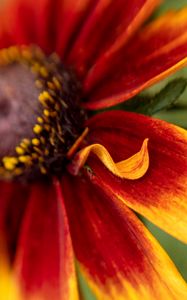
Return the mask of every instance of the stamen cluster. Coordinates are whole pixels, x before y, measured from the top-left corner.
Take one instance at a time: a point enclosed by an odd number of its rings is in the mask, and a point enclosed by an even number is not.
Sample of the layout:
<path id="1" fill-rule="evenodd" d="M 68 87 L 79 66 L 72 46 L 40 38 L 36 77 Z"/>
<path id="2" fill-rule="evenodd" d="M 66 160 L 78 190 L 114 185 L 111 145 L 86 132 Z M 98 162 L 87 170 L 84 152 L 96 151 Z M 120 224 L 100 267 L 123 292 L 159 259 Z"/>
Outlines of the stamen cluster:
<path id="1" fill-rule="evenodd" d="M 32 134 L 25 133 L 25 137 L 21 140 L 19 144 L 15 145 L 15 154 L 10 156 L 8 155 L 3 157 L 0 162 L 0 176 L 4 178 L 17 177 L 24 175 L 27 178 L 34 178 L 38 173 L 43 174 L 53 173 L 57 174 L 61 172 L 66 159 L 67 152 L 81 133 L 83 129 L 82 126 L 85 116 L 84 112 L 80 107 L 80 86 L 72 72 L 64 67 L 56 54 L 54 54 L 47 58 L 39 48 L 33 47 L 19 47 L 15 46 L 0 51 L 0 67 L 5 67 L 12 64 L 19 64 L 25 67 L 34 75 L 35 81 L 33 84 L 38 91 L 38 98 L 39 114 L 35 116 L 36 121 L 31 129 Z M 32 135 L 32 139 L 27 137 Z"/>

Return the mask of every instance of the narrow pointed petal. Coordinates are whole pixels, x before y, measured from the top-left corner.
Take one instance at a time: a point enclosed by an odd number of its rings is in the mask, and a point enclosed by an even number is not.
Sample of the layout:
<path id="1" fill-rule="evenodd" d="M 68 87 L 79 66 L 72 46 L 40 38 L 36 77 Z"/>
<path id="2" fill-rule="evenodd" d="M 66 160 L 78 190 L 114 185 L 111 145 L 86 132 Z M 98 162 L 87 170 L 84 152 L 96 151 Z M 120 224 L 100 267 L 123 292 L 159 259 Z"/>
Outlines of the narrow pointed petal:
<path id="1" fill-rule="evenodd" d="M 134 37 L 126 46 L 125 48 L 118 52 L 109 59 L 106 57 L 95 63 L 89 72 L 85 80 L 84 87 L 88 94 L 92 93 L 90 102 L 86 104 L 86 107 L 96 109 L 111 106 L 124 101 L 135 95 L 145 88 L 167 76 L 187 64 L 187 9 L 183 9 L 182 11 L 176 12 L 171 12 L 161 17 L 157 20 L 148 25 L 141 30 Z"/>
<path id="2" fill-rule="evenodd" d="M 135 300 L 144 299 L 148 300 L 167 299 L 185 299 L 187 296 L 187 286 L 184 282 L 168 257 L 148 231 L 129 208 L 116 197 L 108 193 L 104 193 L 94 182 L 94 174 L 91 181 L 85 176 L 72 177 L 69 175 L 62 179 L 62 189 L 69 219 L 72 238 L 76 256 L 81 270 L 92 291 L 98 300 L 106 300 L 121 299 Z"/>
<path id="3" fill-rule="evenodd" d="M 127 158 L 139 148 L 142 142 L 145 137 L 149 138 L 149 169 L 141 179 L 133 181 L 119 179 L 112 174 L 100 163 L 95 159 L 88 159 L 88 164 L 96 175 L 98 181 L 104 189 L 109 190 L 117 196 L 119 200 L 123 202 L 131 208 L 143 215 L 161 228 L 182 241 L 187 242 L 187 140 L 187 131 L 165 122 L 140 115 L 121 111 L 112 111 L 95 116 L 89 121 L 87 125 L 90 129 L 90 143 L 100 143 L 108 149 L 115 161 L 118 161 Z"/>
<path id="4" fill-rule="evenodd" d="M 118 0 L 114 1 L 108 0 L 95 1 L 95 6 L 84 23 L 77 38 L 73 44 L 72 42 L 72 49 L 68 56 L 68 62 L 74 65 L 78 73 L 84 73 L 93 62 L 94 59 L 99 55 L 107 57 L 111 56 L 115 52 L 122 47 L 141 24 L 151 14 L 153 10 L 160 1 L 158 0 Z"/>
<path id="5" fill-rule="evenodd" d="M 72 38 L 74 35 L 74 39 L 79 33 L 79 31 L 83 25 L 85 21 L 93 9 L 95 5 L 97 2 L 97 0 L 64 0 L 61 5 L 62 7 L 61 11 L 58 11 L 58 17 L 59 15 L 57 26 L 59 26 L 59 28 L 63 28 L 63 30 L 60 30 L 58 35 L 57 38 L 57 43 L 56 48 L 58 53 L 63 57 L 64 57 L 65 53 L 68 55 L 69 48 L 71 48 Z"/>
<path id="6" fill-rule="evenodd" d="M 26 298 L 26 299 L 55 300 L 78 300 L 78 296 L 74 266 L 74 258 L 66 213 L 64 207 L 60 187 L 57 180 L 55 181 L 53 186 L 45 184 L 35 185 L 33 188 L 29 204 L 22 226 L 22 230 L 18 247 L 16 260 L 15 263 L 15 273 L 21 285 L 22 291 Z"/>

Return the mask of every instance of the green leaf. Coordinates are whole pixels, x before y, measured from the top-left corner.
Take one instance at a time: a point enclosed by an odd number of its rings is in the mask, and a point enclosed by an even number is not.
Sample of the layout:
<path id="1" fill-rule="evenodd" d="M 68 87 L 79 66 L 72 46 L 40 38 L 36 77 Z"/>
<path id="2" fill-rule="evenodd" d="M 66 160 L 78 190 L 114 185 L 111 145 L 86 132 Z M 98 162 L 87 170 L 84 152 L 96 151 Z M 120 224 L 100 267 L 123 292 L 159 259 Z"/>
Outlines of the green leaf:
<path id="1" fill-rule="evenodd" d="M 146 219 L 142 217 L 141 218 L 141 219 L 144 223 L 146 226 L 156 238 L 171 258 L 180 272 L 186 281 L 187 279 L 187 262 L 186 257 L 187 249 L 187 245 L 181 242 L 165 232 L 150 222 Z"/>
<path id="2" fill-rule="evenodd" d="M 178 106 L 174 109 L 167 111 L 163 111 L 153 116 L 156 118 L 158 118 L 166 121 L 170 123 L 172 123 L 176 125 L 184 128 L 187 129 L 187 107 L 183 106 L 184 107 L 176 105 Z"/>
<path id="3" fill-rule="evenodd" d="M 80 270 L 78 262 L 76 262 L 76 269 L 78 281 L 80 294 L 81 294 L 81 299 L 84 300 L 97 300 L 97 299 L 94 294 L 93 294 L 84 277 Z"/>
<path id="4" fill-rule="evenodd" d="M 170 9 L 180 9 L 185 6 L 187 5 L 187 0 L 165 0 L 159 8 L 158 10 L 160 14 L 161 13 L 162 13 Z"/>
<path id="5" fill-rule="evenodd" d="M 173 106 L 184 91 L 187 85 L 187 80 L 183 78 L 177 78 L 179 79 L 175 79 L 167 84 L 161 91 L 154 96 L 141 96 L 139 95 L 125 102 L 120 108 L 124 110 L 131 111 L 144 114 L 147 115 L 153 115 L 163 110 L 167 110 Z"/>

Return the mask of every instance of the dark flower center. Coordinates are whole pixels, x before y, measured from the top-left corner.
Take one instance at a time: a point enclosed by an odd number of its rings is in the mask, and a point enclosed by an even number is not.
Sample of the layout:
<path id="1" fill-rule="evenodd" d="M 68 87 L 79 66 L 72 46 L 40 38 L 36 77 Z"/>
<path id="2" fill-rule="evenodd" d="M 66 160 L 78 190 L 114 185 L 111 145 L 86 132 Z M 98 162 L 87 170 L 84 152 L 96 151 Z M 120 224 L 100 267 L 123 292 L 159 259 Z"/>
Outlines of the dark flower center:
<path id="1" fill-rule="evenodd" d="M 61 174 L 65 166 L 67 153 L 83 131 L 83 124 L 85 117 L 85 113 L 80 107 L 80 102 L 81 88 L 73 73 L 64 66 L 56 55 L 52 55 L 47 58 L 40 49 L 33 47 L 12 47 L 0 51 L 0 176 L 4 178 L 11 178 L 15 177 L 20 178 L 33 179 L 42 174 L 46 176 L 55 174 L 56 175 Z"/>

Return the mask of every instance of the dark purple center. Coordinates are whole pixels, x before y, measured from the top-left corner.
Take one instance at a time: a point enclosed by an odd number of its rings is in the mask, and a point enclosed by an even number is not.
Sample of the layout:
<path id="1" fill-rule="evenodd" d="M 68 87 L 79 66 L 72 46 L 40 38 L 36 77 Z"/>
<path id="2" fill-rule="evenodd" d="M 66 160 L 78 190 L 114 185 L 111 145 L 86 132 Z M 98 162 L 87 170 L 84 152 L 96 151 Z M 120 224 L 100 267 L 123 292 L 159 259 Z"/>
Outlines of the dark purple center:
<path id="1" fill-rule="evenodd" d="M 0 176 L 6 178 L 22 177 L 31 179 L 36 178 L 38 174 L 53 175 L 57 175 L 62 173 L 66 160 L 66 155 L 68 151 L 83 131 L 83 125 L 85 118 L 85 113 L 80 106 L 81 91 L 80 86 L 73 73 L 65 68 L 61 62 L 54 56 L 46 58 L 43 54 L 37 55 L 31 48 L 27 48 L 27 58 L 24 57 L 25 50 L 15 48 L 19 53 L 9 61 L 0 66 Z M 10 51 L 7 49 L 7 58 Z"/>
<path id="2" fill-rule="evenodd" d="M 32 129 L 36 121 L 36 117 L 39 113 L 38 96 L 38 91 L 34 84 L 34 75 L 24 66 L 14 63 L 14 64 L 1 68 L 0 69 L 0 158 L 10 155 L 11 156 L 15 154 L 15 148 L 23 138 L 31 138 L 33 134 Z"/>

